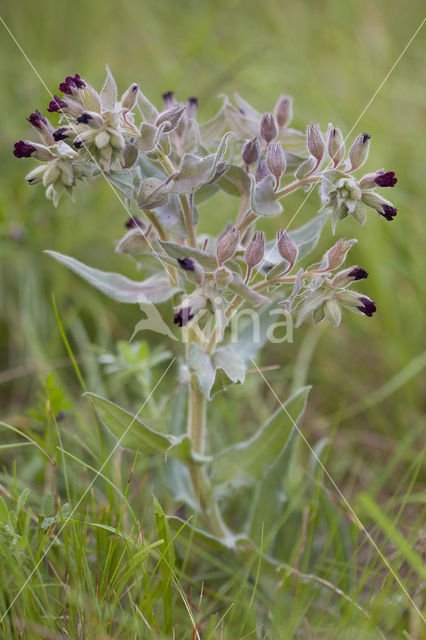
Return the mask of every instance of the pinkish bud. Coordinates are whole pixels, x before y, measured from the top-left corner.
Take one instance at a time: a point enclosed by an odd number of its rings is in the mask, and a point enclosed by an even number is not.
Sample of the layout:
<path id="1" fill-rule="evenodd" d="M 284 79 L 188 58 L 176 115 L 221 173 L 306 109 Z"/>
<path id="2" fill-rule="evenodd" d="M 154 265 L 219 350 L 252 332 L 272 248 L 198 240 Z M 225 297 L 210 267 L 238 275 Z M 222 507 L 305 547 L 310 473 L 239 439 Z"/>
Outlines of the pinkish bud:
<path id="1" fill-rule="evenodd" d="M 217 259 L 220 266 L 227 260 L 233 257 L 239 240 L 239 233 L 234 228 L 221 237 L 218 241 L 216 249 Z"/>
<path id="2" fill-rule="evenodd" d="M 126 111 L 130 111 L 134 107 L 136 103 L 139 90 L 139 85 L 133 82 L 123 95 L 121 99 L 121 107 Z"/>
<path id="3" fill-rule="evenodd" d="M 370 141 L 371 136 L 366 133 L 358 135 L 349 151 L 349 159 L 351 163 L 350 171 L 355 170 L 362 166 L 367 159 L 369 151 Z"/>
<path id="4" fill-rule="evenodd" d="M 276 187 L 278 188 L 281 177 L 284 173 L 286 168 L 286 161 L 284 153 L 282 146 L 280 142 L 274 142 L 269 144 L 266 155 L 266 164 L 270 172 L 275 176 L 276 182 Z"/>
<path id="5" fill-rule="evenodd" d="M 293 99 L 291 96 L 281 95 L 278 100 L 274 110 L 276 119 L 279 127 L 282 128 L 287 126 L 291 122 L 293 115 L 293 106 L 292 108 Z"/>
<path id="6" fill-rule="evenodd" d="M 266 113 L 261 117 L 260 128 L 260 134 L 263 139 L 268 143 L 275 139 L 278 134 L 278 127 L 277 122 L 275 116 L 271 113 Z"/>
<path id="7" fill-rule="evenodd" d="M 245 254 L 245 259 L 247 266 L 250 272 L 262 259 L 264 254 L 265 248 L 265 233 L 259 231 L 255 232 L 252 238 L 247 247 Z"/>
<path id="8" fill-rule="evenodd" d="M 307 128 L 307 145 L 308 149 L 312 156 L 316 158 L 319 163 L 322 159 L 325 151 L 325 142 L 319 124 L 315 124 L 311 123 Z"/>
<path id="9" fill-rule="evenodd" d="M 329 124 L 328 139 L 328 153 L 334 164 L 334 167 L 337 167 L 342 161 L 345 155 L 345 146 L 343 136 L 339 128 L 336 128 Z"/>
<path id="10" fill-rule="evenodd" d="M 253 138 L 253 139 L 246 141 L 242 148 L 242 159 L 245 165 L 248 166 L 257 162 L 259 158 L 260 154 L 260 148 L 259 143 L 257 137 Z"/>
<path id="11" fill-rule="evenodd" d="M 260 182 L 260 181 L 268 175 L 270 175 L 270 172 L 266 164 L 262 159 L 258 164 L 256 169 L 255 176 L 256 183 Z"/>
<path id="12" fill-rule="evenodd" d="M 285 230 L 282 229 L 277 232 L 277 243 L 279 252 L 282 258 L 287 261 L 292 265 L 295 263 L 298 253 L 298 249 L 295 243 L 289 235 Z"/>

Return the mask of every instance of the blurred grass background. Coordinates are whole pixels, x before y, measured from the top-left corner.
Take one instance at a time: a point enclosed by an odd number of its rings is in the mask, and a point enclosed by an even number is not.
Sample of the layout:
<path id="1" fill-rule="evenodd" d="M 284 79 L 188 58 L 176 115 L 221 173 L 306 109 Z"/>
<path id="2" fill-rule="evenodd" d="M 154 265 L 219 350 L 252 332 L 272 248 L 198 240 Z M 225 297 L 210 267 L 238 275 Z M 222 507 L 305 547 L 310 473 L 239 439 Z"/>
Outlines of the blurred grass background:
<path id="1" fill-rule="evenodd" d="M 212 115 L 219 104 L 218 94 L 236 91 L 260 110 L 271 110 L 281 91 L 294 96 L 294 127 L 303 128 L 310 121 L 319 121 L 324 131 L 330 121 L 348 133 L 424 18 L 424 3 L 417 1 L 322 0 L 293 2 L 238 0 L 118 0 L 58 2 L 4 2 L 1 15 L 51 92 L 66 75 L 78 73 L 96 87 L 102 86 L 106 61 L 123 89 L 136 80 L 151 100 L 159 102 L 162 91 L 175 90 L 179 99 L 194 95 L 200 98 L 201 120 Z M 371 150 L 366 170 L 395 170 L 399 185 L 387 194 L 398 208 L 398 216 L 391 224 L 371 212 L 364 230 L 348 221 L 341 224 L 338 233 L 361 240 L 352 252 L 352 259 L 371 274 L 361 288 L 377 303 L 378 313 L 371 319 L 345 314 L 343 326 L 337 330 L 299 329 L 294 344 L 266 350 L 262 363 L 281 365 L 266 376 L 280 397 L 284 397 L 296 379 L 315 385 L 303 431 L 313 443 L 326 436 L 333 442 L 326 465 L 356 506 L 358 492 L 368 490 L 389 514 L 405 491 L 417 491 L 421 477 L 417 475 L 414 489 L 410 483 L 422 449 L 422 373 L 425 365 L 424 336 L 425 253 L 424 244 L 426 73 L 424 53 L 426 30 L 422 28 L 356 126 L 352 136 L 365 130 L 372 135 Z M 0 397 L 2 418 L 18 424 L 32 405 L 41 380 L 66 357 L 53 314 L 51 296 L 54 292 L 63 323 L 69 330 L 89 388 L 100 392 L 104 383 L 87 346 L 92 343 L 111 349 L 116 339 L 128 339 L 137 319 L 134 307 L 114 304 L 41 253 L 46 247 L 71 255 L 92 265 L 133 275 L 131 263 L 112 253 L 113 241 L 122 235 L 126 212 L 103 181 L 77 191 L 75 204 L 64 198 L 56 211 L 40 189 L 28 187 L 22 179 L 32 163 L 12 157 L 13 142 L 32 135 L 25 119 L 36 107 L 43 111 L 50 96 L 4 27 L 0 24 L 0 112 L 0 271 Z M 258 377 L 252 374 L 245 390 L 235 390 L 233 397 L 245 400 L 247 414 L 264 417 L 275 402 Z M 217 231 L 226 223 L 233 202 L 214 200 L 201 210 L 203 230 Z M 240 424 L 242 408 L 223 395 L 212 408 L 211 420 Z M 419 544 L 418 504 L 406 506 L 400 527 L 413 545 Z M 83 405 L 75 375 L 68 369 L 59 369 L 71 397 Z M 318 210 L 318 200 L 314 194 L 304 205 L 294 224 L 298 227 Z M 287 199 L 287 212 L 268 229 L 283 225 L 303 199 L 302 193 Z M 312 355 L 311 369 L 306 373 L 306 364 Z"/>

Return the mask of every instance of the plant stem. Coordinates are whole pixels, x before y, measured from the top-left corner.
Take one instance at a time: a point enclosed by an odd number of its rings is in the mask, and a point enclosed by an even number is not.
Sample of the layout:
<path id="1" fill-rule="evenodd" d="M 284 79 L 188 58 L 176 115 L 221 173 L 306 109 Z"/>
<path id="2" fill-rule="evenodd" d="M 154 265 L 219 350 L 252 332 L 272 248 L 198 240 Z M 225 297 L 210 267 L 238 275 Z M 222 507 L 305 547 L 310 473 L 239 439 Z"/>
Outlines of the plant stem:
<path id="1" fill-rule="evenodd" d="M 315 175 L 313 176 L 307 176 L 295 181 L 284 187 L 280 191 L 276 191 L 275 198 L 278 199 L 288 194 L 306 184 L 317 182 L 321 179 L 322 175 Z"/>
<path id="2" fill-rule="evenodd" d="M 188 434 L 191 439 L 194 452 L 205 456 L 206 437 L 205 435 L 206 425 L 206 399 L 203 393 L 201 391 L 196 376 L 192 375 L 190 380 L 189 389 L 188 420 Z"/>

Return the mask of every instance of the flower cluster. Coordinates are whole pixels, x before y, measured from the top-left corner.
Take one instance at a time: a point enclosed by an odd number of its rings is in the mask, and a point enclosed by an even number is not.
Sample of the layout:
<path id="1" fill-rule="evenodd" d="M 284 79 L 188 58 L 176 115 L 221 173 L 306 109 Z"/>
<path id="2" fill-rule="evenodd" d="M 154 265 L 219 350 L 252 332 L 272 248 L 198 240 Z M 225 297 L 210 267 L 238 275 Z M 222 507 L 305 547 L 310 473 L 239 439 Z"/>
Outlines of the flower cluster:
<path id="1" fill-rule="evenodd" d="M 318 124 L 311 123 L 305 132 L 290 128 L 293 112 L 293 99 L 282 94 L 271 112 L 261 113 L 237 94 L 234 103 L 226 97 L 214 118 L 205 123 L 198 123 L 198 100 L 193 97 L 180 103 L 170 91 L 163 94 L 163 106 L 159 111 L 133 82 L 119 99 L 115 81 L 107 67 L 106 82 L 99 93 L 77 74 L 66 78 L 59 86 L 62 96 L 54 95 L 47 108 L 47 112 L 60 115 L 56 129 L 38 109 L 27 118 L 42 141 L 19 140 L 13 148 L 16 158 L 35 158 L 40 164 L 27 175 L 28 184 L 43 183 L 56 205 L 63 190 L 71 195 L 77 183 L 100 174 L 140 209 L 140 215 L 127 220 L 127 234 L 117 243 L 116 251 L 129 254 L 152 275 L 140 285 L 144 296 L 150 290 L 149 299 L 157 302 L 173 297 L 176 303 L 174 322 L 179 327 L 202 325 L 210 329 L 206 353 L 212 354 L 224 338 L 224 328 L 215 327 L 214 301 L 220 296 L 229 320 L 232 311 L 244 305 L 256 308 L 273 302 L 281 305 L 301 323 L 310 315 L 318 322 L 325 318 L 335 327 L 340 323 L 343 307 L 370 317 L 377 308 L 367 296 L 352 290 L 352 285 L 367 277 L 367 272 L 356 265 L 339 271 L 355 240 L 340 239 L 317 263 L 306 268 L 298 264 L 315 245 L 328 218 L 334 231 L 338 222 L 350 215 L 363 225 L 368 206 L 390 221 L 398 210 L 375 190 L 393 187 L 398 182 L 393 171 L 379 170 L 356 179 L 354 174 L 367 160 L 371 136 L 364 133 L 357 136 L 346 156 L 345 143 L 340 129 L 330 124 L 325 136 Z M 290 232 L 280 230 L 275 241 L 266 242 L 265 233 L 254 229 L 264 218 L 282 214 L 282 199 L 297 189 L 309 189 L 320 183 L 322 207 L 318 215 L 304 227 Z M 199 206 L 220 190 L 239 200 L 238 213 L 217 238 L 197 235 Z M 108 293 L 118 299 L 137 302 L 128 295 L 108 287 Z"/>

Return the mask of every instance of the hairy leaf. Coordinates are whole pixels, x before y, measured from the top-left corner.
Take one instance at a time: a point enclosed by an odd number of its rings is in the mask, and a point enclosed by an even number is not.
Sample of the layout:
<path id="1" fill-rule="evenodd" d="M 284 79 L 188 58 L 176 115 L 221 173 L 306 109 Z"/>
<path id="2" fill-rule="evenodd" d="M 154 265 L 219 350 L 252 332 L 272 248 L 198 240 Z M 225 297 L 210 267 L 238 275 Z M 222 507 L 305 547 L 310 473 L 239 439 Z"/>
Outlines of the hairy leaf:
<path id="1" fill-rule="evenodd" d="M 251 205 L 253 212 L 261 216 L 272 217 L 280 214 L 283 210 L 282 206 L 275 196 L 274 185 L 275 187 L 275 179 L 272 174 L 265 176 L 259 183 L 254 183 L 254 180 L 252 176 L 253 185 L 251 201 Z"/>
<path id="2" fill-rule="evenodd" d="M 216 270 L 217 266 L 217 261 L 215 256 L 199 249 L 192 248 L 169 242 L 160 241 L 160 244 L 169 256 L 176 259 L 180 258 L 190 257 L 196 260 L 206 271 L 211 272 Z"/>

